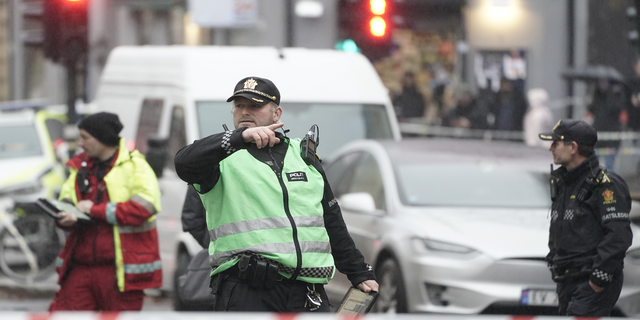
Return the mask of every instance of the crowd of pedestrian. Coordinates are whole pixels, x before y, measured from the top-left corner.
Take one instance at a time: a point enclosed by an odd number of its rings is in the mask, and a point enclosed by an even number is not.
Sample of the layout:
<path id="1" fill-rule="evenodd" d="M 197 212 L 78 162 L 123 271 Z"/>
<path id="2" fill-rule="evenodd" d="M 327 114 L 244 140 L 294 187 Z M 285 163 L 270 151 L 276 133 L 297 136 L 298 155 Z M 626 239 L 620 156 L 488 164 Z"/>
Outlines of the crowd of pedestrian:
<path id="1" fill-rule="evenodd" d="M 523 140 L 527 145 L 548 147 L 548 144 L 537 139 L 537 133 L 551 128 L 562 112 L 554 114 L 551 109 L 549 94 L 544 88 L 527 88 L 521 83 L 506 76 L 502 77 L 496 91 L 490 84 L 473 92 L 466 84 L 453 89 L 453 105 L 442 105 L 442 99 L 433 95 L 425 95 L 416 84 L 414 73 L 408 71 L 404 76 L 402 90 L 392 95 L 392 100 L 400 122 L 407 121 L 420 122 L 428 125 L 476 130 L 487 130 L 507 132 L 523 132 Z M 584 100 L 586 107 L 584 120 L 600 132 L 640 131 L 640 59 L 634 67 L 634 77 L 627 80 L 593 76 L 586 81 L 588 90 Z M 615 170 L 615 160 L 622 141 L 611 136 L 603 136 L 595 147 L 603 165 L 610 170 Z M 428 109 L 438 107 L 435 116 L 428 116 Z"/>

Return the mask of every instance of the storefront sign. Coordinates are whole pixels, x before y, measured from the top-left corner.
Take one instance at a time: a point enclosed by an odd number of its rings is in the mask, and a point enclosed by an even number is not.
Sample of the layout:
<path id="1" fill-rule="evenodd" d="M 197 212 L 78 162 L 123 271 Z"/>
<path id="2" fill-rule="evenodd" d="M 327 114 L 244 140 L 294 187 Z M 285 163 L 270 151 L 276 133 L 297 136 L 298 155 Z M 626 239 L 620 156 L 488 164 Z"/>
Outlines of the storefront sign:
<path id="1" fill-rule="evenodd" d="M 189 9 L 193 22 L 201 27 L 218 28 L 233 28 L 250 27 L 255 25 L 257 18 L 257 0 L 188 0 Z"/>

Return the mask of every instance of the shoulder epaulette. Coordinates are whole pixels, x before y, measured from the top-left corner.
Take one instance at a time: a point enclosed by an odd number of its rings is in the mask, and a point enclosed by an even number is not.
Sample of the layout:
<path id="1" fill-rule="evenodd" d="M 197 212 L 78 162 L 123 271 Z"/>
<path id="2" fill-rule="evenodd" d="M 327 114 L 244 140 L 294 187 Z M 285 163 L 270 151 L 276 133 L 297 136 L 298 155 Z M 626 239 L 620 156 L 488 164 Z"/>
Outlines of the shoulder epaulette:
<path id="1" fill-rule="evenodd" d="M 596 176 L 596 181 L 598 184 L 611 183 L 611 181 L 607 174 L 607 169 L 603 167 L 600 167 L 599 170 L 598 174 Z"/>

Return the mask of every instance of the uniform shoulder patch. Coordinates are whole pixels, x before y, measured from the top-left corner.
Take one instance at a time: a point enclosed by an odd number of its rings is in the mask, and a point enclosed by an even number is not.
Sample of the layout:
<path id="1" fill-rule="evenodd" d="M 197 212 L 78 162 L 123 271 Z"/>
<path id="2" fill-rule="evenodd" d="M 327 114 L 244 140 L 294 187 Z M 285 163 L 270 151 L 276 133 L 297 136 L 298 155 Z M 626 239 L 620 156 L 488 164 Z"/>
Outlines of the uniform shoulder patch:
<path id="1" fill-rule="evenodd" d="M 607 189 L 602 193 L 603 199 L 603 204 L 611 204 L 616 203 L 616 201 L 614 197 L 614 192 L 609 189 Z"/>

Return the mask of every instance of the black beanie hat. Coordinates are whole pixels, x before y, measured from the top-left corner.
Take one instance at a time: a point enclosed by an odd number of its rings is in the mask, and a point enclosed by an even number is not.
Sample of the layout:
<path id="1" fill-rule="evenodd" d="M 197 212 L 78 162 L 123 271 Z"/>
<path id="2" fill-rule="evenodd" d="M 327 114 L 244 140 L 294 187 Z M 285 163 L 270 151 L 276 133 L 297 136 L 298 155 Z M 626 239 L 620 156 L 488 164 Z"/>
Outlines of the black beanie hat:
<path id="1" fill-rule="evenodd" d="M 107 146 L 118 146 L 120 138 L 119 134 L 123 127 L 117 115 L 113 113 L 104 112 L 100 112 L 91 115 L 85 118 L 78 124 L 78 128 L 87 131 L 92 136 L 102 143 Z"/>

